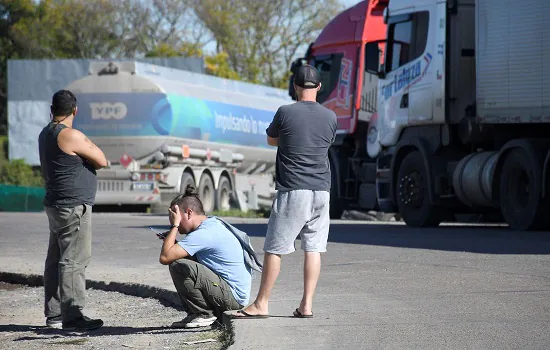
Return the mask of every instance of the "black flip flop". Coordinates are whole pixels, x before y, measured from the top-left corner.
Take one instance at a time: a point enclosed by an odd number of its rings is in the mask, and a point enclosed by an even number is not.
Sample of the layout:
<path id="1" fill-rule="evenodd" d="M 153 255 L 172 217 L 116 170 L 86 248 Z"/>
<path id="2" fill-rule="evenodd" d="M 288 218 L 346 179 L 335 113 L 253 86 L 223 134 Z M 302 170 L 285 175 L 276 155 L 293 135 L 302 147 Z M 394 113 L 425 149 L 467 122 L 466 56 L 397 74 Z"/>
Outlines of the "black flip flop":
<path id="1" fill-rule="evenodd" d="M 313 314 L 309 315 L 305 315 L 301 313 L 298 309 L 297 307 L 293 314 L 295 316 L 293 317 L 302 318 L 313 318 Z"/>
<path id="2" fill-rule="evenodd" d="M 264 319 L 269 318 L 269 315 L 253 315 L 249 314 L 243 310 L 238 310 L 237 312 L 242 314 L 245 316 L 239 316 L 233 315 L 232 318 L 235 319 Z"/>

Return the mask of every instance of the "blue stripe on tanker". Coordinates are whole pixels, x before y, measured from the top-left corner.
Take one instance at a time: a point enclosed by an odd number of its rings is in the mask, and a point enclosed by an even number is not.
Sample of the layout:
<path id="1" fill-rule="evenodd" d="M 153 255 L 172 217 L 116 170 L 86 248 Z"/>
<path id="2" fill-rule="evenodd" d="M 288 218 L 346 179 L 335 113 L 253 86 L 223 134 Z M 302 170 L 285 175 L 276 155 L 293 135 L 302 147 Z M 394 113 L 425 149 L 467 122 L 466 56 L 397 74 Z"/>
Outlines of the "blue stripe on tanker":
<path id="1" fill-rule="evenodd" d="M 253 108 L 174 94 L 151 93 L 77 93 L 79 108 L 78 116 L 75 120 L 75 127 L 91 137 L 120 136 L 167 136 L 256 147 L 268 147 L 266 143 L 265 130 L 271 121 L 275 111 Z M 282 101 L 281 105 L 287 101 Z"/>

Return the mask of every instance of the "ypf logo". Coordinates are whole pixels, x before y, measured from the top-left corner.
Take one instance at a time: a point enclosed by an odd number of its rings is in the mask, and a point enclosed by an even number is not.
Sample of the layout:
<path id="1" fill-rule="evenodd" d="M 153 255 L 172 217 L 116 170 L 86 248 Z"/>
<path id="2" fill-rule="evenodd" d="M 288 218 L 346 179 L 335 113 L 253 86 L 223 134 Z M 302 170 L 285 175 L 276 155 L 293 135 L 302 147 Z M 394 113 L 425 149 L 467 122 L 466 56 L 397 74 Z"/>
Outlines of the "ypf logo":
<path id="1" fill-rule="evenodd" d="M 104 120 L 113 119 L 120 120 L 124 118 L 127 114 L 127 106 L 123 103 L 111 103 L 106 102 L 102 103 L 90 103 L 91 114 L 92 120 L 99 120 L 103 119 Z"/>

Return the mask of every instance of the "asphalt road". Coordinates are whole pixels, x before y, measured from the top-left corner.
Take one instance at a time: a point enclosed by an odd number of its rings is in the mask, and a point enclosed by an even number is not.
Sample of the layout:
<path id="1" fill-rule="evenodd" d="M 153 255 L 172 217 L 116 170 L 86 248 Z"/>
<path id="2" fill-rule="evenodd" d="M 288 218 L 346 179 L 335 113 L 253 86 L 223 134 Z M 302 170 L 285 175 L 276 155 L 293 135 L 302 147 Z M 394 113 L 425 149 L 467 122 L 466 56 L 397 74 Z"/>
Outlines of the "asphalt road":
<path id="1" fill-rule="evenodd" d="M 340 347 L 353 349 L 550 349 L 550 232 L 516 233 L 503 227 L 445 226 L 434 229 L 412 229 L 400 224 L 380 224 L 349 222 L 332 222 L 328 252 L 323 255 L 323 267 L 315 302 L 313 319 L 296 319 L 289 317 L 301 298 L 302 278 L 302 255 L 299 250 L 283 259 L 282 271 L 272 296 L 269 312 L 276 317 L 265 320 L 240 320 L 235 323 L 235 349 L 332 349 Z M 166 217 L 120 214 L 94 214 L 93 260 L 86 276 L 91 279 L 152 284 L 174 290 L 167 269 L 158 263 L 160 243 L 147 226 L 167 225 Z M 47 243 L 47 221 L 44 214 L 14 214 L 0 213 L 0 271 L 42 273 Z M 261 253 L 265 228 L 265 219 L 236 225 L 252 236 L 255 249 Z M 254 281 L 252 295 L 256 295 L 259 278 Z"/>

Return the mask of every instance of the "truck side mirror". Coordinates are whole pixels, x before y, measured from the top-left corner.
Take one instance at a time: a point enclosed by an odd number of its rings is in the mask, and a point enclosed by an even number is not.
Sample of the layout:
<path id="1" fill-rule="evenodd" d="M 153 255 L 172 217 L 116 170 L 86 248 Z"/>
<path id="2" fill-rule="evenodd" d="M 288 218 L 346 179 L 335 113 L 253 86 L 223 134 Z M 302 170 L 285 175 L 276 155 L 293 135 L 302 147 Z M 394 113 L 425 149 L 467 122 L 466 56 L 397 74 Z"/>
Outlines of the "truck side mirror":
<path id="1" fill-rule="evenodd" d="M 365 70 L 369 73 L 376 75 L 379 75 L 380 50 L 379 49 L 378 42 L 370 42 L 366 44 L 365 53 Z"/>

